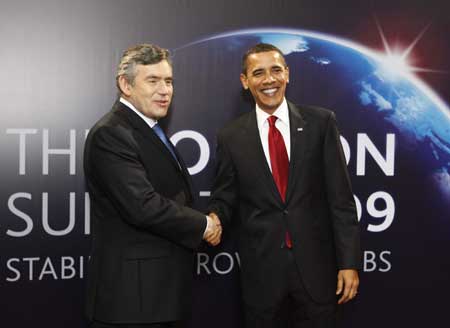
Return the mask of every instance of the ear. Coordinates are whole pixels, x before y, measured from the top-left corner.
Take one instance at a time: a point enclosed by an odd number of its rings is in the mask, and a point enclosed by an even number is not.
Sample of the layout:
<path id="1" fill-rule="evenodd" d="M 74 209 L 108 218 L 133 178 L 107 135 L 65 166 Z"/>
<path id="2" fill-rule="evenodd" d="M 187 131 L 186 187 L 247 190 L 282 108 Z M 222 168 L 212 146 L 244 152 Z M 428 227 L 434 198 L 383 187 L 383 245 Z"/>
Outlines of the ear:
<path id="1" fill-rule="evenodd" d="M 286 80 L 288 84 L 289 82 L 289 67 L 286 66 Z"/>
<path id="2" fill-rule="evenodd" d="M 118 82 L 120 90 L 124 95 L 128 97 L 131 96 L 131 89 L 132 87 L 123 74 L 118 78 Z"/>
<path id="3" fill-rule="evenodd" d="M 249 87 L 248 86 L 247 76 L 245 74 L 241 73 L 240 75 L 240 79 L 243 87 L 245 90 L 248 90 Z"/>

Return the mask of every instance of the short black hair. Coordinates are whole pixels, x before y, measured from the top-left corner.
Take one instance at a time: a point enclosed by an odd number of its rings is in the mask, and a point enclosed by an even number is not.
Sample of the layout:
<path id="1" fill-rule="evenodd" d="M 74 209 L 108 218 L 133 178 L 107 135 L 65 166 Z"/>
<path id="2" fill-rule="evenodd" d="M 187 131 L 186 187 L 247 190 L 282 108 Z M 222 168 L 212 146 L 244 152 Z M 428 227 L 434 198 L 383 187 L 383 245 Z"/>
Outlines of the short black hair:
<path id="1" fill-rule="evenodd" d="M 281 50 L 275 46 L 271 44 L 263 43 L 259 43 L 247 50 L 242 59 L 242 74 L 246 75 L 247 69 L 247 58 L 251 55 L 257 53 L 274 51 L 280 54 L 284 62 L 285 66 L 287 66 L 286 63 L 284 56 Z"/>

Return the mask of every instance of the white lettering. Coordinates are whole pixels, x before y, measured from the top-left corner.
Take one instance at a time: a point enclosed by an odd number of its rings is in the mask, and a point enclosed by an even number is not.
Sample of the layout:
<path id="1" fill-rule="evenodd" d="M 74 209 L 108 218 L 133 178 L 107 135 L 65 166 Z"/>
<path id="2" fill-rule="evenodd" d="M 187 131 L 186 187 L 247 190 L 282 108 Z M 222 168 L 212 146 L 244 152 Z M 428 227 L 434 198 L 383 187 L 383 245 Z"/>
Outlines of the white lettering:
<path id="1" fill-rule="evenodd" d="M 391 264 L 385 257 L 385 255 L 391 255 L 391 252 L 389 251 L 384 251 L 380 253 L 380 260 L 387 266 L 384 268 L 380 268 L 379 271 L 382 272 L 387 272 L 391 270 Z"/>
<path id="2" fill-rule="evenodd" d="M 85 225 L 84 229 L 85 235 L 89 235 L 90 233 L 90 196 L 88 192 L 85 192 L 84 206 L 85 216 L 84 220 Z"/>
<path id="3" fill-rule="evenodd" d="M 19 134 L 19 175 L 25 175 L 26 173 L 26 135 L 29 134 L 35 134 L 37 133 L 37 129 L 7 129 L 6 132 L 8 134 Z"/>
<path id="4" fill-rule="evenodd" d="M 44 229 L 49 235 L 56 236 L 61 236 L 69 234 L 73 230 L 75 223 L 75 193 L 73 192 L 70 193 L 69 210 L 69 222 L 68 226 L 64 229 L 59 231 L 53 229 L 49 226 L 48 211 L 48 193 L 44 192 L 42 195 L 42 220 Z"/>
<path id="5" fill-rule="evenodd" d="M 29 262 L 29 280 L 33 280 L 33 271 L 34 273 L 33 267 L 33 263 L 39 260 L 41 258 L 35 257 L 31 258 L 23 258 L 24 263 L 25 262 Z"/>
<path id="6" fill-rule="evenodd" d="M 76 164 L 76 131 L 73 129 L 70 130 L 70 134 L 69 149 L 49 149 L 49 130 L 44 128 L 43 133 L 43 148 L 42 146 L 43 157 L 42 162 L 43 168 L 42 175 L 49 175 L 49 155 L 69 155 L 70 170 L 69 168 L 70 175 L 75 175 L 76 169 L 75 170 Z"/>
<path id="7" fill-rule="evenodd" d="M 15 277 L 8 277 L 5 279 L 9 282 L 14 282 L 19 280 L 21 276 L 20 273 L 20 271 L 13 267 L 11 266 L 12 262 L 19 262 L 19 259 L 12 258 L 7 261 L 7 268 L 11 271 L 15 273 Z"/>
<path id="8" fill-rule="evenodd" d="M 14 203 L 16 199 L 20 198 L 24 198 L 29 200 L 33 199 L 30 193 L 26 193 L 20 192 L 14 194 L 9 197 L 8 202 L 8 209 L 14 214 L 18 217 L 25 221 L 26 225 L 25 229 L 21 231 L 15 231 L 8 229 L 6 233 L 8 235 L 14 237 L 23 237 L 27 235 L 32 231 L 33 227 L 33 222 L 30 216 L 16 208 Z"/>
<path id="9" fill-rule="evenodd" d="M 233 258 L 229 253 L 221 252 L 214 257 L 213 264 L 214 271 L 222 275 L 229 274 L 227 273 L 231 272 L 234 266 L 234 262 Z M 218 259 L 222 257 L 226 257 L 224 258 L 228 260 L 228 262 L 225 269 L 219 269 L 217 263 Z"/>
<path id="10" fill-rule="evenodd" d="M 372 272 L 376 270 L 376 261 L 375 263 L 376 254 L 372 251 L 365 251 L 364 254 L 364 272 Z"/>
<path id="11" fill-rule="evenodd" d="M 391 195 L 386 192 L 382 191 L 378 191 L 373 193 L 367 200 L 367 210 L 369 214 L 374 218 L 384 218 L 383 222 L 378 225 L 369 224 L 367 230 L 373 232 L 379 232 L 384 231 L 389 228 L 393 221 L 395 213 L 395 204 L 393 199 Z M 375 202 L 378 200 L 383 200 L 385 205 L 383 209 L 379 211 L 375 206 Z"/>
<path id="12" fill-rule="evenodd" d="M 390 257 L 391 253 L 391 252 L 387 250 L 386 250 L 379 252 L 379 254 L 378 254 L 373 251 L 364 251 L 364 264 L 363 268 L 364 272 L 372 272 L 376 271 L 381 272 L 387 272 L 391 270 L 392 266 L 390 262 L 387 258 L 388 254 Z"/>
<path id="13" fill-rule="evenodd" d="M 201 134 L 195 131 L 191 130 L 184 130 L 176 133 L 170 138 L 171 142 L 175 145 L 181 140 L 186 138 L 194 140 L 198 145 L 200 149 L 200 154 L 198 162 L 193 166 L 187 169 L 192 176 L 199 173 L 205 168 L 208 163 L 210 156 L 210 148 L 208 142 L 205 137 Z"/>
<path id="14" fill-rule="evenodd" d="M 64 257 L 61 258 L 61 279 L 65 280 L 66 279 L 71 279 L 75 277 L 76 273 L 76 271 L 74 267 L 75 262 L 73 258 L 64 256 Z"/>
<path id="15" fill-rule="evenodd" d="M 203 268 L 208 275 L 212 273 L 211 272 L 207 266 L 207 264 L 209 261 L 209 255 L 205 253 L 197 253 L 197 275 L 200 275 L 201 271 L 201 268 Z"/>
<path id="16" fill-rule="evenodd" d="M 49 274 L 56 280 L 58 279 L 53 265 L 49 257 L 47 257 L 44 263 L 43 267 L 39 276 L 38 280 L 42 280 L 43 276 L 47 274 Z"/>
<path id="17" fill-rule="evenodd" d="M 367 135 L 368 134 L 362 133 L 358 133 L 357 138 L 357 176 L 364 176 L 366 168 L 366 151 L 371 154 L 372 157 L 387 177 L 388 176 L 394 176 L 395 149 L 395 134 L 386 134 L 386 154 L 384 158 Z"/>

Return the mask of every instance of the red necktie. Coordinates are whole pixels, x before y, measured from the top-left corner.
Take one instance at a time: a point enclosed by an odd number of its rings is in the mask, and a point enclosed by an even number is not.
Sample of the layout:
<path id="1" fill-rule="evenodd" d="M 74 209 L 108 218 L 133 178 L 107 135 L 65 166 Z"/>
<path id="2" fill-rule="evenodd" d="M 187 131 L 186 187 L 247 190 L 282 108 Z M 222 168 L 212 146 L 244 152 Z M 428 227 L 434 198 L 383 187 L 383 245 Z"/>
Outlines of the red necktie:
<path id="1" fill-rule="evenodd" d="M 278 118 L 275 116 L 271 116 L 268 118 L 269 128 L 268 139 L 270 159 L 273 177 L 283 202 L 285 202 L 286 191 L 287 187 L 288 177 L 289 162 L 287 153 L 286 148 L 283 137 L 279 130 L 276 128 L 275 123 Z"/>
<path id="2" fill-rule="evenodd" d="M 270 159 L 273 177 L 283 202 L 285 202 L 288 179 L 289 165 L 289 161 L 287 152 L 283 137 L 279 130 L 276 128 L 275 123 L 278 118 L 275 116 L 271 116 L 268 118 L 269 128 L 268 139 Z M 289 232 L 286 231 L 285 239 L 285 243 L 288 248 L 292 248 L 292 243 Z"/>

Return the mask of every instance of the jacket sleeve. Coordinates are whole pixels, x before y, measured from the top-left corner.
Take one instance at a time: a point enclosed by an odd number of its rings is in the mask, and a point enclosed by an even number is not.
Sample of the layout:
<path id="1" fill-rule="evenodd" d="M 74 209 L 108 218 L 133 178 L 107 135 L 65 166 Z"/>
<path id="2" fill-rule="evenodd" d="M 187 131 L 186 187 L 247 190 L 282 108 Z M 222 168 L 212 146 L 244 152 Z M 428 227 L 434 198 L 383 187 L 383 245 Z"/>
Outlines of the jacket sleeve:
<path id="1" fill-rule="evenodd" d="M 91 136 L 90 146 L 86 148 L 85 159 L 85 169 L 87 177 L 101 189 L 111 201 L 119 213 L 121 218 L 130 224 L 138 228 L 147 230 L 189 248 L 196 248 L 201 242 L 206 225 L 206 219 L 205 215 L 197 211 L 179 204 L 173 200 L 164 197 L 155 190 L 148 178 L 142 162 L 139 157 L 138 146 L 129 130 L 119 127 L 104 127 L 95 130 Z"/>
<path id="2" fill-rule="evenodd" d="M 323 154 L 324 164 L 323 162 L 327 197 L 334 234 L 337 261 L 339 269 L 358 269 L 361 265 L 360 234 L 359 226 L 356 212 L 356 208 L 343 150 L 340 141 L 340 135 L 338 131 L 335 115 L 331 112 L 327 124 L 324 142 Z"/>
<path id="3" fill-rule="evenodd" d="M 226 225 L 230 223 L 237 201 L 238 196 L 237 173 L 233 163 L 232 158 L 227 145 L 222 134 L 219 134 L 217 139 L 216 160 L 216 175 L 212 190 L 212 194 L 208 208 L 209 212 L 215 212 L 219 217 L 223 225 Z"/>

